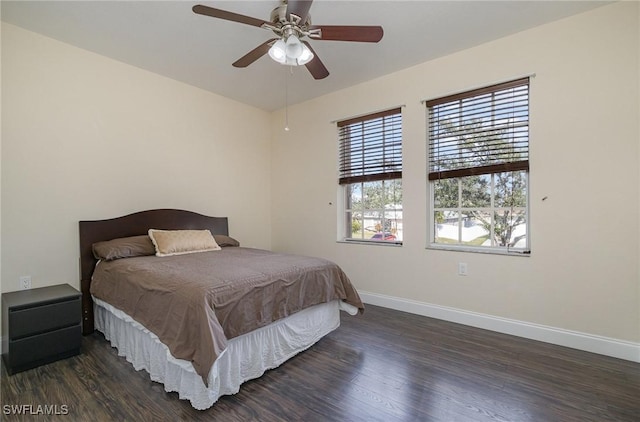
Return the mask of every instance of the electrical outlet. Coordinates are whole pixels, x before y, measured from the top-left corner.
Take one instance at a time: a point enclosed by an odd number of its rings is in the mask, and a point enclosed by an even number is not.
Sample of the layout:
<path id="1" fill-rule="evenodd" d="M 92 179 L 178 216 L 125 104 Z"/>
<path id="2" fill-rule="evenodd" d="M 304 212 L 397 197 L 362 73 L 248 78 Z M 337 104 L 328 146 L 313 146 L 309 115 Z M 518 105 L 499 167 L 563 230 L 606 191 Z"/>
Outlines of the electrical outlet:
<path id="1" fill-rule="evenodd" d="M 20 284 L 20 289 L 22 290 L 31 289 L 31 276 L 20 276 L 19 280 Z"/>
<path id="2" fill-rule="evenodd" d="M 467 263 L 460 262 L 459 264 L 458 262 L 458 275 L 463 276 L 467 276 L 468 272 L 468 268 Z"/>

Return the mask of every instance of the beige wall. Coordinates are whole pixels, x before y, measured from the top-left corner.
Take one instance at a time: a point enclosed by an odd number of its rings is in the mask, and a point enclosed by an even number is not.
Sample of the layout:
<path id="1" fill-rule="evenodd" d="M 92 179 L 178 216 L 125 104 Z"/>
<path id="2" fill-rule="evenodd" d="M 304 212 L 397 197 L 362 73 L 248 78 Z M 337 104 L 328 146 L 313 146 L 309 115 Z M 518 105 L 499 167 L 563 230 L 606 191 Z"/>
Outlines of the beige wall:
<path id="1" fill-rule="evenodd" d="M 289 108 L 290 132 L 282 131 L 282 111 L 273 115 L 272 196 L 272 241 L 274 249 L 327 257 L 339 263 L 361 291 L 634 342 L 640 341 L 639 214 L 639 146 L 640 140 L 638 3 L 626 1 L 517 34 L 408 69 Z M 530 179 L 531 257 L 518 257 L 430 250 L 425 248 L 427 241 L 426 147 L 425 110 L 420 101 L 529 74 L 536 73 L 531 83 L 531 168 Z M 400 248 L 336 243 L 337 145 L 334 120 L 397 106 L 403 105 L 404 166 L 404 245 Z M 457 262 L 468 262 L 468 277 L 457 276 Z"/>
<path id="2" fill-rule="evenodd" d="M 33 287 L 62 283 L 78 286 L 78 220 L 114 217 L 150 208 L 180 208 L 217 216 L 230 216 L 230 232 L 247 245 L 270 248 L 270 162 L 264 159 L 270 152 L 270 115 L 266 112 L 3 23 L 2 30 L 2 291 L 18 290 L 19 275 L 31 275 Z"/>

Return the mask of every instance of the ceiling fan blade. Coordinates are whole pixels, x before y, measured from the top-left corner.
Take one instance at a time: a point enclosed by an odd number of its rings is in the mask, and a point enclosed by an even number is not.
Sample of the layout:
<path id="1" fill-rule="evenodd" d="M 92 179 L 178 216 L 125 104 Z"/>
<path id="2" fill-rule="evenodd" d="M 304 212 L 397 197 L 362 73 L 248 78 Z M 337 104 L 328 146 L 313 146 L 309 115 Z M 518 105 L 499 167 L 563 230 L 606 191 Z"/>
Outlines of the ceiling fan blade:
<path id="1" fill-rule="evenodd" d="M 310 37 L 315 39 L 337 41 L 369 42 L 376 43 L 382 39 L 383 35 L 383 28 L 380 26 L 353 26 L 331 25 L 313 25 L 309 27 L 309 31 L 320 30 L 320 34 L 316 35 L 312 32 Z"/>
<path id="2" fill-rule="evenodd" d="M 264 24 L 270 24 L 270 22 L 255 18 L 231 12 L 206 6 L 202 5 L 195 5 L 192 9 L 194 13 L 203 15 L 222 19 L 245 24 L 253 26 L 260 27 Z"/>
<path id="3" fill-rule="evenodd" d="M 287 16 L 290 19 L 291 14 L 295 15 L 299 17 L 301 23 L 304 23 L 307 17 L 313 0 L 289 0 L 287 4 L 287 10 L 286 8 Z"/>
<path id="4" fill-rule="evenodd" d="M 268 52 L 271 46 L 270 44 L 278 38 L 274 38 L 267 41 L 255 48 L 232 64 L 235 67 L 243 68 L 248 66 L 264 55 Z"/>
<path id="5" fill-rule="evenodd" d="M 311 51 L 314 55 L 313 59 L 305 65 L 308 70 L 314 78 L 317 80 L 326 78 L 329 74 L 329 72 L 311 46 L 307 41 L 302 41 Z"/>

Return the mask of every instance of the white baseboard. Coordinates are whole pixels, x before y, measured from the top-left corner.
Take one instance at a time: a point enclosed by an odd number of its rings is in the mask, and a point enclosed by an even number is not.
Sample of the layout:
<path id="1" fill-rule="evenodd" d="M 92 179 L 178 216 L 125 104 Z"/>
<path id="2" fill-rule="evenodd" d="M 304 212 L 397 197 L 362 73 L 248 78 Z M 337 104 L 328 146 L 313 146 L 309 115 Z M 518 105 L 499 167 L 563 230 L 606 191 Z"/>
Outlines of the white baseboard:
<path id="1" fill-rule="evenodd" d="M 568 347 L 640 363 L 640 343 L 626 341 L 522 321 L 498 317 L 459 309 L 374 293 L 359 291 L 361 298 L 365 303 L 457 323 L 498 332 Z"/>

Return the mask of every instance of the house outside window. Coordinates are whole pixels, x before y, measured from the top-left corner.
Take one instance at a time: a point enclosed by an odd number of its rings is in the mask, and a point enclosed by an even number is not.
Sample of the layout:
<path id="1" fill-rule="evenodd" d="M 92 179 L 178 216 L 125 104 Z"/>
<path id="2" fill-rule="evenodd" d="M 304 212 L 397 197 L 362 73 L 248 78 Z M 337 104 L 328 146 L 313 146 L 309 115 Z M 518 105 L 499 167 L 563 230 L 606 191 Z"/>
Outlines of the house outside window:
<path id="1" fill-rule="evenodd" d="M 403 237 L 402 202 L 402 117 L 400 107 L 381 112 L 337 122 L 339 137 L 339 182 L 344 199 L 343 220 L 342 225 L 344 229 L 342 240 L 388 244 L 401 244 Z"/>
<path id="2" fill-rule="evenodd" d="M 529 253 L 529 196 L 528 192 L 529 164 L 529 78 L 526 78 L 432 100 L 426 102 L 428 123 L 428 182 L 430 198 L 430 247 L 462 250 L 507 253 Z"/>

